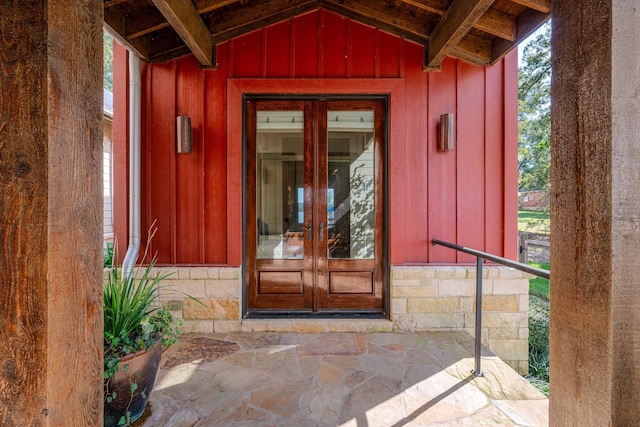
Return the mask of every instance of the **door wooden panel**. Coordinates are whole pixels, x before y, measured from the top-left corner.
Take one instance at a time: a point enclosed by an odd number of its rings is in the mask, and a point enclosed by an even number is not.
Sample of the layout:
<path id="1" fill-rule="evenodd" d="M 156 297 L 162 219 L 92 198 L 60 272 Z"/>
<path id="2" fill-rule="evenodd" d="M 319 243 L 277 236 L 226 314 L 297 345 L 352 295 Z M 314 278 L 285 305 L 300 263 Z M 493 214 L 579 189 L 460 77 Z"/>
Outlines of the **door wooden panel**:
<path id="1" fill-rule="evenodd" d="M 381 312 L 383 308 L 385 243 L 384 238 L 384 103 L 378 100 L 349 100 L 331 101 L 309 100 L 252 100 L 247 103 L 246 133 L 247 137 L 247 221 L 246 250 L 248 311 L 268 310 L 272 313 L 356 311 Z"/>
<path id="2" fill-rule="evenodd" d="M 373 272 L 369 271 L 329 271 L 329 294 L 332 295 L 352 294 L 373 295 L 374 293 L 374 281 Z"/>
<path id="3" fill-rule="evenodd" d="M 303 295 L 303 271 L 260 271 L 258 278 L 258 293 L 262 295 L 276 294 Z"/>

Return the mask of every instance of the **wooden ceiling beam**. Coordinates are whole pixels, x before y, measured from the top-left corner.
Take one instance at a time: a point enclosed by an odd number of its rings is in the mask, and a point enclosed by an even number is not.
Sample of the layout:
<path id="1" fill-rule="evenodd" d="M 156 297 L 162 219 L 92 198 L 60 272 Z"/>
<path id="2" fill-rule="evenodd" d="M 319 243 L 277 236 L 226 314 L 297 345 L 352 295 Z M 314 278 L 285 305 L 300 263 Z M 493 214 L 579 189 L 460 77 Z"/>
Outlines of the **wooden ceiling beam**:
<path id="1" fill-rule="evenodd" d="M 534 10 L 528 9 L 521 14 L 517 20 L 516 41 L 510 42 L 505 40 L 497 39 L 494 40 L 491 48 L 491 59 L 490 64 L 493 65 L 503 58 L 508 52 L 517 47 L 517 45 L 529 36 L 547 21 L 551 18 L 551 14 L 539 12 Z"/>
<path id="2" fill-rule="evenodd" d="M 550 0 L 510 0 L 513 2 L 534 10 L 545 14 L 549 13 L 551 9 Z"/>
<path id="3" fill-rule="evenodd" d="M 127 38 L 132 39 L 166 28 L 170 26 L 168 22 L 156 7 L 150 6 L 148 7 L 139 9 L 128 15 Z M 201 15 L 229 5 L 238 2 L 238 0 L 198 0 L 193 4 L 200 15 Z"/>
<path id="4" fill-rule="evenodd" d="M 190 0 L 151 0 L 154 4 L 195 56 L 202 65 L 209 66 L 214 66 L 215 62 L 213 55 L 213 45 L 210 32 Z"/>
<path id="5" fill-rule="evenodd" d="M 416 43 L 425 45 L 428 41 L 428 36 L 435 23 L 426 13 L 417 13 L 413 10 L 391 5 L 385 0 L 322 0 L 320 3 L 321 7 L 352 19 L 356 21 L 407 39 Z"/>
<path id="6" fill-rule="evenodd" d="M 447 55 L 462 39 L 492 4 L 495 0 L 453 0 L 447 11 L 431 34 L 428 44 L 427 59 L 425 66 L 425 70 L 432 69 L 440 69 L 441 63 Z"/>
<path id="7" fill-rule="evenodd" d="M 138 39 L 130 40 L 122 35 L 126 34 L 127 20 L 123 13 L 117 8 L 113 7 L 104 10 L 104 28 L 123 46 L 124 46 L 141 58 L 147 61 L 149 60 L 149 47 L 146 40 Z"/>
<path id="8" fill-rule="evenodd" d="M 472 27 L 504 39 L 511 41 L 515 41 L 516 28 L 515 17 L 495 9 L 489 8 L 478 20 Z M 401 0 L 405 3 L 439 16 L 444 16 L 448 6 L 448 1 L 444 0 Z"/>

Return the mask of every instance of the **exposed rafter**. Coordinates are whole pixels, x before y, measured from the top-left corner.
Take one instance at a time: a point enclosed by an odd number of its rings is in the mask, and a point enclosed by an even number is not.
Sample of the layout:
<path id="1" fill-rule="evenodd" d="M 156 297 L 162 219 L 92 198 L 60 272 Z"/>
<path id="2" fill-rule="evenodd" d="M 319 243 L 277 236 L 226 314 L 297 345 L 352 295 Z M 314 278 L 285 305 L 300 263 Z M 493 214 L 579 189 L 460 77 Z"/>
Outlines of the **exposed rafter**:
<path id="1" fill-rule="evenodd" d="M 104 18 L 105 26 L 109 33 L 122 45 L 129 48 L 132 51 L 138 56 L 148 61 L 149 59 L 149 49 L 147 44 L 143 40 L 139 39 L 129 40 L 124 35 L 126 34 L 127 20 L 123 13 L 116 8 L 109 8 L 104 10 Z"/>
<path id="2" fill-rule="evenodd" d="M 495 0 L 454 0 L 449 7 L 447 11 L 431 34 L 427 49 L 427 61 L 425 65 L 426 69 L 439 69 L 443 60 L 450 52 L 462 39 L 467 34 L 469 30 L 480 18 Z"/>
<path id="3" fill-rule="evenodd" d="M 322 0 L 320 3 L 323 8 L 353 19 L 364 24 L 369 25 L 402 37 L 420 44 L 426 44 L 430 31 L 435 24 L 431 25 L 427 15 L 415 10 L 392 6 L 385 0 Z"/>
<path id="4" fill-rule="evenodd" d="M 155 7 L 150 6 L 135 11 L 128 16 L 127 37 L 128 39 L 139 37 L 171 26 Z M 194 5 L 199 14 L 202 15 L 227 6 L 237 3 L 237 0 L 196 0 Z"/>
<path id="5" fill-rule="evenodd" d="M 194 7 L 190 0 L 152 0 L 154 4 L 199 61 L 202 65 L 209 66 L 215 65 L 215 61 L 213 57 L 213 45 L 211 35 L 198 12 Z"/>
<path id="6" fill-rule="evenodd" d="M 550 13 L 543 13 L 529 9 L 520 15 L 517 20 L 517 34 L 516 41 L 511 42 L 504 40 L 496 39 L 491 48 L 491 59 L 490 64 L 495 64 L 501 59 L 510 51 L 517 46 L 517 44 L 525 39 L 534 32 L 551 17 Z"/>
<path id="7" fill-rule="evenodd" d="M 497 10 L 489 8 L 478 20 L 472 27 L 504 39 L 512 41 L 515 40 L 516 28 L 515 17 Z M 448 7 L 448 1 L 444 0 L 401 0 L 405 3 L 426 11 L 440 16 L 444 16 Z"/>

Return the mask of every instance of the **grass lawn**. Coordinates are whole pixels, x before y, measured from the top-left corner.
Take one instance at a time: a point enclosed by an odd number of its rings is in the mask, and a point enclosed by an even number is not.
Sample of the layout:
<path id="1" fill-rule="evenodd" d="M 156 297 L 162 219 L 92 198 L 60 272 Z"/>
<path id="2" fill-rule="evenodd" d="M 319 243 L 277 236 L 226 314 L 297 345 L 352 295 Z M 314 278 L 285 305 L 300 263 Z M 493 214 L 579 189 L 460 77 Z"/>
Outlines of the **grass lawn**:
<path id="1" fill-rule="evenodd" d="M 530 280 L 530 295 L 534 295 L 543 299 L 549 302 L 549 280 L 537 277 Z M 535 267 L 548 270 L 550 269 L 550 263 L 537 264 L 539 263 L 530 262 L 529 264 Z"/>
<path id="2" fill-rule="evenodd" d="M 550 229 L 549 212 L 522 210 L 518 211 L 518 231 L 541 233 L 549 233 Z"/>

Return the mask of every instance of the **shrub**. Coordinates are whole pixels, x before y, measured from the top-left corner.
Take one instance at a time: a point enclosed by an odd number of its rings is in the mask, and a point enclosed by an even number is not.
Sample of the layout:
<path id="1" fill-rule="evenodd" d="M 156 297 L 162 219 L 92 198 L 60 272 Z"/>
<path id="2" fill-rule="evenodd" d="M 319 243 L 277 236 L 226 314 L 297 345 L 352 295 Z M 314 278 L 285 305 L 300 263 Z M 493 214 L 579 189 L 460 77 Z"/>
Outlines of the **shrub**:
<path id="1" fill-rule="evenodd" d="M 549 302 L 535 296 L 530 296 L 529 321 L 529 374 L 527 378 L 531 383 L 543 393 L 548 396 L 549 394 Z"/>

